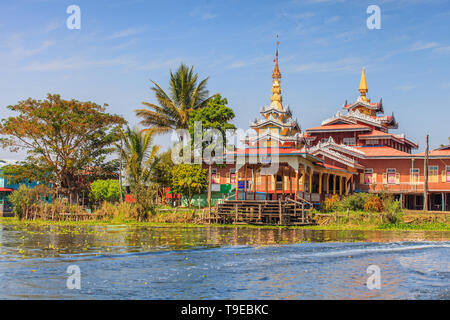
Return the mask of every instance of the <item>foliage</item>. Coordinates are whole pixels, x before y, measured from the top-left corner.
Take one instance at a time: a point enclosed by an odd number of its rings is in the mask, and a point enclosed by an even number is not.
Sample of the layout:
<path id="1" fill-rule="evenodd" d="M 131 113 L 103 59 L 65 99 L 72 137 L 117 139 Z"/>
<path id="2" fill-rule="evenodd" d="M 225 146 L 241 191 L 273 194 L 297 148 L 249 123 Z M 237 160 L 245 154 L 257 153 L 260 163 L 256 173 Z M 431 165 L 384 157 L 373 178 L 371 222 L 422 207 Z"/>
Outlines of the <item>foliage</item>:
<path id="1" fill-rule="evenodd" d="M 392 224 L 396 224 L 401 222 L 401 217 L 402 213 L 401 204 L 399 201 L 394 200 L 394 198 L 392 194 L 387 194 L 387 193 L 383 195 L 383 206 L 385 214 L 383 217 L 387 222 Z"/>
<path id="2" fill-rule="evenodd" d="M 237 129 L 234 125 L 229 123 L 235 116 L 235 115 L 232 109 L 226 106 L 228 102 L 226 98 L 222 98 L 220 94 L 217 94 L 213 99 L 209 100 L 206 107 L 194 110 L 190 113 L 189 128 L 192 144 L 196 150 L 204 150 L 209 147 L 210 151 L 207 153 L 213 157 L 216 156 L 215 152 L 218 146 L 223 151 L 226 144 L 226 136 L 225 134 L 226 130 Z M 195 140 L 194 135 L 196 122 L 201 122 L 202 126 L 201 137 L 201 145 L 194 145 Z M 217 135 L 221 134 L 221 141 L 216 137 L 207 136 L 212 133 L 208 129 L 218 130 Z M 223 159 L 219 154 L 219 159 L 223 161 Z M 206 155 L 204 153 L 203 158 L 205 159 Z"/>
<path id="3" fill-rule="evenodd" d="M 27 160 L 29 167 L 35 166 L 51 173 L 58 191 L 71 196 L 81 190 L 87 190 L 88 184 L 84 176 L 94 173 L 102 168 L 106 161 L 106 156 L 114 150 L 110 147 L 117 137 L 112 128 L 125 122 L 122 117 L 105 113 L 106 106 L 101 106 L 91 102 L 82 102 L 75 100 L 64 100 L 58 95 L 49 94 L 45 100 L 35 100 L 30 98 L 15 105 L 8 106 L 9 109 L 20 114 L 2 120 L 0 127 L 0 134 L 7 137 L 1 139 L 2 146 L 16 152 L 19 149 L 27 150 L 28 156 Z"/>
<path id="4" fill-rule="evenodd" d="M 181 64 L 175 73 L 170 72 L 169 93 L 166 93 L 156 82 L 152 81 L 154 85 L 152 89 L 155 95 L 159 105 L 146 102 L 142 104 L 149 109 L 141 109 L 135 110 L 138 117 L 142 118 L 141 124 L 147 127 L 152 128 L 158 133 L 166 133 L 174 129 L 188 129 L 188 123 L 191 111 L 205 107 L 212 97 L 208 97 L 209 93 L 206 87 L 208 78 L 202 80 L 198 83 L 198 74 L 194 73 L 193 67 L 190 68 L 183 64 Z"/>
<path id="5" fill-rule="evenodd" d="M 343 211 L 347 210 L 360 211 L 364 210 L 364 206 L 370 197 L 370 194 L 366 193 L 355 193 L 353 194 L 348 196 L 343 199 L 338 205 L 338 210 Z"/>
<path id="6" fill-rule="evenodd" d="M 126 177 L 127 181 L 131 188 L 133 194 L 136 194 L 136 190 L 148 185 L 151 177 L 152 177 L 152 169 L 156 162 L 156 157 L 159 150 L 159 146 L 153 145 L 154 131 L 152 130 L 142 131 L 135 127 L 132 130 L 128 125 L 125 131 L 119 130 L 122 141 L 122 144 L 116 143 L 117 148 L 125 167 Z"/>
<path id="7" fill-rule="evenodd" d="M 112 202 L 116 202 L 120 200 L 120 184 L 118 180 L 108 179 L 110 180 L 97 180 L 90 184 L 90 198 L 98 202 L 102 201 Z M 124 194 L 124 190 L 122 190 L 122 194 Z"/>
<path id="8" fill-rule="evenodd" d="M 189 206 L 194 195 L 200 194 L 205 191 L 208 186 L 208 170 L 202 169 L 200 165 L 181 164 L 175 166 L 172 171 L 172 191 L 176 194 L 180 194 L 186 196 L 188 200 Z"/>
<path id="9" fill-rule="evenodd" d="M 158 185 L 162 188 L 166 187 L 170 187 L 171 181 L 171 174 L 174 164 L 172 160 L 171 154 L 171 150 L 167 151 L 158 155 L 157 155 L 155 163 L 153 167 L 152 181 Z"/>
<path id="10" fill-rule="evenodd" d="M 24 184 L 32 182 L 39 182 L 45 184 L 51 183 L 53 175 L 51 168 L 45 165 L 39 166 L 32 162 L 23 161 L 19 163 L 7 165 L 2 167 L 2 176 L 11 184 Z"/>
<path id="11" fill-rule="evenodd" d="M 364 205 L 364 209 L 365 211 L 374 212 L 382 212 L 384 208 L 383 206 L 383 202 L 381 198 L 375 195 L 371 195 L 367 200 L 365 204 Z"/>
<path id="12" fill-rule="evenodd" d="M 30 188 L 24 185 L 20 185 L 18 190 L 13 191 L 8 198 L 13 206 L 13 211 L 17 217 L 21 220 L 25 218 L 29 218 L 29 214 L 31 209 L 33 205 L 38 203 L 45 197 L 49 196 L 52 192 L 47 187 L 43 185 L 39 185 L 34 188 Z"/>
<path id="13" fill-rule="evenodd" d="M 324 202 L 323 208 L 325 212 L 327 212 L 336 211 L 340 200 L 338 195 L 334 195 L 330 198 L 326 198 Z"/>

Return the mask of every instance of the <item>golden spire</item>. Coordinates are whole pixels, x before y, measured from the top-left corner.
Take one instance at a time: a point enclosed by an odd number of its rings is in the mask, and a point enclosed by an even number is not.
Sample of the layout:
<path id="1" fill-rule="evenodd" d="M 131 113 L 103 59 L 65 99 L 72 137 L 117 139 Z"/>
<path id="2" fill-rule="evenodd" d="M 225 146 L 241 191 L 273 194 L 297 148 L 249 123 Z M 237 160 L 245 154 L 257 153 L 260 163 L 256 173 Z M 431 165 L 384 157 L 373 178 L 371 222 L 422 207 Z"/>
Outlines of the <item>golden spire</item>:
<path id="1" fill-rule="evenodd" d="M 359 91 L 361 94 L 361 99 L 366 102 L 370 102 L 370 101 L 366 96 L 366 94 L 368 91 L 367 81 L 366 80 L 365 69 L 363 68 L 362 70 L 361 79 L 359 87 Z"/>
<path id="2" fill-rule="evenodd" d="M 281 80 L 281 73 L 279 69 L 278 58 L 278 47 L 280 43 L 278 40 L 278 34 L 277 37 L 277 43 L 276 58 L 274 59 L 275 65 L 272 76 L 273 80 L 272 91 L 271 102 L 271 106 L 273 105 L 277 108 L 281 110 L 282 110 L 282 104 L 281 89 L 280 84 Z"/>

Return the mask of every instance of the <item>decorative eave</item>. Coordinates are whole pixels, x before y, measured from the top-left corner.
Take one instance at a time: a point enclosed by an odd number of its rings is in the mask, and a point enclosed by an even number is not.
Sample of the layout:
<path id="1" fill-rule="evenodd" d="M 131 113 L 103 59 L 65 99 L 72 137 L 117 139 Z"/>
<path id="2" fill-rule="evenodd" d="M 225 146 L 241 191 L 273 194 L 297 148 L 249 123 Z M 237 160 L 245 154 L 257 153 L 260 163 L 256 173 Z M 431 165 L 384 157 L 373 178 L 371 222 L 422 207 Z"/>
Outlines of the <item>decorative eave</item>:
<path id="1" fill-rule="evenodd" d="M 300 127 L 296 119 L 291 119 L 284 123 L 271 119 L 261 119 L 259 120 L 255 120 L 254 122 L 250 122 L 250 127 L 253 128 L 259 128 L 268 125 L 272 124 L 279 127 L 288 128 L 292 128 L 296 129 L 300 132 Z"/>
<path id="2" fill-rule="evenodd" d="M 260 113 L 262 115 L 274 112 L 280 114 L 284 114 L 290 117 L 291 115 L 292 117 L 292 113 L 289 107 L 289 105 L 285 107 L 281 110 L 277 108 L 273 105 L 269 105 L 271 106 L 261 108 Z"/>
<path id="3" fill-rule="evenodd" d="M 285 136 L 273 134 L 269 132 L 267 133 L 262 134 L 264 135 L 257 135 L 248 137 L 241 140 L 242 141 L 247 142 L 245 141 L 252 142 L 252 143 L 257 142 L 269 140 L 274 140 L 280 142 L 298 142 L 300 141 L 299 134 L 295 134 L 294 136 Z"/>
<path id="4" fill-rule="evenodd" d="M 341 163 L 354 168 L 362 169 L 365 167 L 361 165 L 354 159 L 343 155 L 343 154 L 326 147 L 321 147 L 323 148 L 318 148 L 314 150 L 313 149 L 313 148 L 309 149 L 309 152 L 313 155 L 318 155 L 320 154 Z"/>
<path id="5" fill-rule="evenodd" d="M 358 158 L 364 158 L 365 154 L 361 151 L 354 148 L 353 147 L 342 144 L 337 144 L 332 137 L 329 137 L 326 142 L 320 142 L 314 147 L 310 149 L 313 150 L 324 148 L 329 148 L 333 149 L 337 151 L 344 152 Z"/>
<path id="6" fill-rule="evenodd" d="M 383 113 L 384 112 L 382 102 L 382 98 L 379 103 L 373 103 L 367 102 L 361 99 L 361 97 L 357 97 L 359 98 L 352 104 L 347 104 L 347 100 L 346 103 L 343 105 L 343 109 L 346 110 L 352 110 L 357 107 L 360 106 L 367 108 L 371 110 L 375 110 L 375 111 Z"/>

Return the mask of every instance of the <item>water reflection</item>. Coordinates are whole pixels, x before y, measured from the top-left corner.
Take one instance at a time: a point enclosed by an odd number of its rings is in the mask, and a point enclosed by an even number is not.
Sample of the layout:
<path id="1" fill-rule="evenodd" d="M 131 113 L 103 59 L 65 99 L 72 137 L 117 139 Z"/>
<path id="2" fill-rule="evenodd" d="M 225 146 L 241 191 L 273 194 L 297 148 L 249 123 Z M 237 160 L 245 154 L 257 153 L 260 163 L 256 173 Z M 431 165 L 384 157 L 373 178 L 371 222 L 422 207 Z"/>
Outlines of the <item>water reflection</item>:
<path id="1" fill-rule="evenodd" d="M 74 226 L 0 225 L 0 298 L 41 298 L 152 299 L 389 299 L 403 298 L 424 299 L 449 299 L 449 262 L 450 232 L 418 231 L 326 231 L 295 229 L 218 228 L 214 227 L 200 228 L 120 226 Z M 66 269 L 72 263 L 82 268 L 82 291 L 73 291 L 65 289 Z M 377 264 L 382 269 L 382 290 L 367 290 L 367 266 Z"/>

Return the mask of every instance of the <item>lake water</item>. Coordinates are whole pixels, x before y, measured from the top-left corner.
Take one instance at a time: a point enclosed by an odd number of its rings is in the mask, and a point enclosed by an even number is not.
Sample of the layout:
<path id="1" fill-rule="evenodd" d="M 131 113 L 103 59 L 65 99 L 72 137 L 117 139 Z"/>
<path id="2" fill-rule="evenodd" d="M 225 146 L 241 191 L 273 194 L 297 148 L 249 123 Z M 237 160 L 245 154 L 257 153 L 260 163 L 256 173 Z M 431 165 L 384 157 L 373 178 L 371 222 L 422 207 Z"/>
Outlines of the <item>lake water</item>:
<path id="1" fill-rule="evenodd" d="M 295 229 L 216 228 L 192 228 L 109 226 L 79 226 L 73 227 L 0 225 L 0 299 L 450 299 L 450 232 L 416 231 L 318 231 Z M 81 272 L 81 289 L 68 289 L 66 283 L 69 276 L 66 269 L 72 265 L 78 266 Z M 379 266 L 380 273 L 380 289 L 369 290 L 366 284 L 369 275 L 366 269 L 371 265 Z"/>

